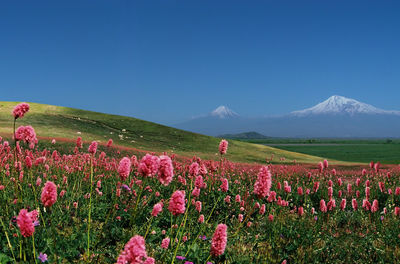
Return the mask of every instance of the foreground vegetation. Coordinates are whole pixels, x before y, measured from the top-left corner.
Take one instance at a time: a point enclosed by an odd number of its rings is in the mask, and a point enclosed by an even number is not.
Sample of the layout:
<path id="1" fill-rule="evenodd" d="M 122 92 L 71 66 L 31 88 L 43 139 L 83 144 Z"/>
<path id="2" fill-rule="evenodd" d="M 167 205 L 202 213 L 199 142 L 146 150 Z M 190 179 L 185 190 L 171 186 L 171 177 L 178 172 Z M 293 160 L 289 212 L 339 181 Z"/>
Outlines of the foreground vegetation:
<path id="1" fill-rule="evenodd" d="M 97 143 L 85 144 L 78 138 L 74 146 L 62 145 L 66 155 L 56 150 L 58 142 L 54 141 L 45 149 L 38 147 L 33 128 L 19 127 L 15 134 L 19 144 L 0 140 L 0 253 L 0 263 L 33 263 L 38 262 L 61 263 L 286 263 L 342 263 L 347 262 L 374 263 L 391 263 L 400 261 L 400 167 L 392 165 L 383 167 L 378 163 L 356 168 L 332 168 L 326 161 L 313 165 L 261 165 L 233 163 L 225 158 L 230 149 L 225 141 L 215 146 L 221 158 L 219 162 L 199 159 L 179 160 L 174 156 L 148 154 L 126 155 L 113 147 L 112 140 L 105 146 L 98 147 Z"/>

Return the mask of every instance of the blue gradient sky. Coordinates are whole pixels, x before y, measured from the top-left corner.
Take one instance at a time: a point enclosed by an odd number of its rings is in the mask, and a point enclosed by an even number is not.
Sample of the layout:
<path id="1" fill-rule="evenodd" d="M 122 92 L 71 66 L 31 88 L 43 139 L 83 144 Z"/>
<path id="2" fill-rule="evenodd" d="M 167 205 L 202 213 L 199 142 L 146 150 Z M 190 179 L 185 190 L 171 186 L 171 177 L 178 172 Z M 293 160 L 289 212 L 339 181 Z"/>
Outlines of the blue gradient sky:
<path id="1" fill-rule="evenodd" d="M 386 109 L 400 109 L 400 1 L 275 1 L 183 1 L 158 0 L 146 1 L 30 1 L 0 2 L 0 80 L 1 100 L 31 101 L 132 116 L 166 124 L 174 123 L 210 111 L 223 103 L 242 115 L 255 116 L 284 113 L 312 106 L 334 94 L 346 96 Z"/>

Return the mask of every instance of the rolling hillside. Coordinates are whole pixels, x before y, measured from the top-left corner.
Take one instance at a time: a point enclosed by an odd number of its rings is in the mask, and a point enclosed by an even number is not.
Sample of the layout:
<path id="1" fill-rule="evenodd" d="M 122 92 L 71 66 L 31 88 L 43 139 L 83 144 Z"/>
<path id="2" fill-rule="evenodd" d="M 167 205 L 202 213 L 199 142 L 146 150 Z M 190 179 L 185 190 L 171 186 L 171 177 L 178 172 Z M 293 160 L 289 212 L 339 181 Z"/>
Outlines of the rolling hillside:
<path id="1" fill-rule="evenodd" d="M 189 132 L 129 117 L 106 114 L 70 108 L 34 103 L 30 103 L 30 112 L 23 118 L 17 122 L 17 126 L 22 125 L 33 125 L 38 136 L 51 139 L 56 138 L 60 140 L 76 139 L 80 135 L 86 142 L 96 140 L 104 144 L 109 138 L 113 139 L 115 145 L 135 148 L 148 151 L 175 153 L 181 155 L 190 157 L 194 155 L 209 159 L 219 159 L 217 152 L 220 139 Z M 227 158 L 233 161 L 242 162 L 263 162 L 273 154 L 275 162 L 291 162 L 295 158 L 297 162 L 310 163 L 315 163 L 323 159 L 318 157 L 276 149 L 271 147 L 237 141 L 229 140 L 229 148 Z M 12 109 L 19 102 L 0 102 L 0 134 L 9 137 L 12 133 L 12 126 L 13 118 L 11 114 Z M 285 160 L 281 160 L 284 156 Z"/>

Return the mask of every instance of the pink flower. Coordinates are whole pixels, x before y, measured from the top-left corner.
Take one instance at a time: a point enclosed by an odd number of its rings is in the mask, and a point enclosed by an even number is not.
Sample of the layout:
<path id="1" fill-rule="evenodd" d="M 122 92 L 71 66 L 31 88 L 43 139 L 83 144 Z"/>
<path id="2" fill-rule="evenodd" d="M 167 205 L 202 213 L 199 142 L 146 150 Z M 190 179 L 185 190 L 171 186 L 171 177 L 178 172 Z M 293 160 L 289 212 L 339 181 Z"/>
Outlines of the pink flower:
<path id="1" fill-rule="evenodd" d="M 270 203 L 274 201 L 276 201 L 276 193 L 275 191 L 271 191 L 267 199 L 268 202 Z"/>
<path id="2" fill-rule="evenodd" d="M 384 187 L 384 182 L 379 182 L 379 188 L 381 192 L 384 192 L 385 188 Z"/>
<path id="3" fill-rule="evenodd" d="M 161 212 L 163 207 L 163 203 L 159 202 L 160 203 L 155 204 L 152 211 L 151 215 L 154 217 L 155 217 Z"/>
<path id="4" fill-rule="evenodd" d="M 365 187 L 365 194 L 367 199 L 369 199 L 370 195 L 370 188 L 369 187 Z"/>
<path id="5" fill-rule="evenodd" d="M 298 210 L 298 215 L 301 217 L 304 213 L 304 208 L 303 207 L 299 207 Z"/>
<path id="6" fill-rule="evenodd" d="M 319 171 L 322 172 L 324 168 L 324 166 L 322 162 L 321 162 L 318 163 Z"/>
<path id="7" fill-rule="evenodd" d="M 200 223 L 204 223 L 204 215 L 203 214 L 199 216 L 198 222 Z"/>
<path id="8" fill-rule="evenodd" d="M 358 205 L 357 200 L 353 198 L 352 201 L 352 206 L 354 211 L 356 211 L 358 209 Z"/>
<path id="9" fill-rule="evenodd" d="M 369 210 L 371 209 L 371 204 L 367 199 L 363 199 L 362 208 L 363 208 L 368 211 Z"/>
<path id="10" fill-rule="evenodd" d="M 111 139 L 109 139 L 106 146 L 109 147 L 111 147 L 113 143 L 113 140 Z"/>
<path id="11" fill-rule="evenodd" d="M 241 202 L 241 197 L 238 193 L 235 197 L 235 201 L 239 203 Z"/>
<path id="12" fill-rule="evenodd" d="M 323 162 L 323 168 L 326 169 L 328 168 L 328 161 L 325 159 Z"/>
<path id="13" fill-rule="evenodd" d="M 76 141 L 76 144 L 77 148 L 82 148 L 83 146 L 82 138 L 80 137 L 78 137 Z"/>
<path id="14" fill-rule="evenodd" d="M 158 171 L 160 161 L 159 157 L 148 154 L 146 154 L 140 161 L 138 170 L 141 174 L 145 176 L 150 177 L 154 176 Z"/>
<path id="15" fill-rule="evenodd" d="M 395 216 L 399 216 L 400 214 L 400 207 L 395 207 L 395 208 L 394 212 Z"/>
<path id="16" fill-rule="evenodd" d="M 264 204 L 262 204 L 259 211 L 260 215 L 264 215 L 266 210 L 266 205 Z"/>
<path id="17" fill-rule="evenodd" d="M 149 257 L 142 263 L 145 264 L 155 264 L 155 259 L 151 257 Z"/>
<path id="18" fill-rule="evenodd" d="M 297 194 L 301 196 L 302 194 L 303 196 L 303 191 L 302 187 L 298 187 L 297 192 L 299 193 Z"/>
<path id="19" fill-rule="evenodd" d="M 25 159 L 25 164 L 28 169 L 30 169 L 32 166 L 32 158 L 31 160 L 30 156 L 26 156 Z"/>
<path id="20" fill-rule="evenodd" d="M 365 176 L 367 172 L 366 169 L 363 169 L 362 172 L 362 176 Z"/>
<path id="21" fill-rule="evenodd" d="M 222 192 L 227 192 L 229 189 L 229 183 L 227 179 L 225 178 L 222 179 L 221 187 L 220 185 Z"/>
<path id="22" fill-rule="evenodd" d="M 159 160 L 160 160 L 158 171 L 158 179 L 162 185 L 167 186 L 172 182 L 174 174 L 174 170 L 171 158 L 168 156 L 162 155 Z"/>
<path id="23" fill-rule="evenodd" d="M 25 209 L 21 209 L 18 216 L 17 217 L 17 224 L 19 228 L 22 235 L 22 236 L 27 237 L 28 237 L 32 236 L 35 230 L 34 225 L 34 221 L 36 221 L 37 216 L 37 212 L 35 211 L 30 212 L 30 213 Z"/>
<path id="24" fill-rule="evenodd" d="M 340 206 L 341 210 L 344 211 L 346 207 L 346 199 L 342 199 Z"/>
<path id="25" fill-rule="evenodd" d="M 197 211 L 200 213 L 202 209 L 202 205 L 201 201 L 196 201 L 195 206 Z"/>
<path id="26" fill-rule="evenodd" d="M 244 217 L 243 214 L 239 214 L 238 217 L 238 221 L 241 222 L 242 222 Z"/>
<path id="27" fill-rule="evenodd" d="M 329 198 L 332 198 L 333 194 L 333 188 L 332 187 L 328 187 L 328 194 Z"/>
<path id="28" fill-rule="evenodd" d="M 193 162 L 189 167 L 189 174 L 193 176 L 197 176 L 200 170 L 200 167 L 198 163 L 197 162 Z"/>
<path id="29" fill-rule="evenodd" d="M 37 139 L 36 134 L 32 126 L 22 126 L 18 127 L 15 133 L 15 139 L 19 141 L 22 140 L 29 144 L 37 144 L 38 140 Z"/>
<path id="30" fill-rule="evenodd" d="M 378 211 L 379 209 L 378 201 L 375 199 L 372 204 L 371 208 L 371 212 L 373 213 Z"/>
<path id="31" fill-rule="evenodd" d="M 176 215 L 183 214 L 185 211 L 185 191 L 176 190 L 172 195 L 169 202 L 169 206 L 168 210 L 174 215 Z"/>
<path id="32" fill-rule="evenodd" d="M 352 192 L 352 186 L 349 182 L 347 185 L 347 190 L 348 194 L 351 194 Z"/>
<path id="33" fill-rule="evenodd" d="M 119 162 L 118 172 L 121 179 L 121 181 L 125 181 L 128 177 L 130 173 L 131 167 L 131 162 L 129 158 L 125 157 Z"/>
<path id="34" fill-rule="evenodd" d="M 45 207 L 51 207 L 57 200 L 57 187 L 53 182 L 49 181 L 48 180 L 42 190 L 41 199 L 42 202 Z"/>
<path id="35" fill-rule="evenodd" d="M 319 187 L 319 182 L 314 182 L 313 188 L 313 192 L 316 193 L 318 191 Z"/>
<path id="36" fill-rule="evenodd" d="M 195 197 L 199 197 L 200 193 L 200 189 L 196 187 L 195 187 L 192 192 L 192 196 Z"/>
<path id="37" fill-rule="evenodd" d="M 204 188 L 204 181 L 202 176 L 200 175 L 198 175 L 195 180 L 195 187 L 200 188 L 198 189 Z"/>
<path id="38" fill-rule="evenodd" d="M 21 103 L 14 107 L 13 112 L 12 112 L 15 119 L 21 118 L 28 112 L 30 108 L 29 104 L 25 103 Z"/>
<path id="39" fill-rule="evenodd" d="M 223 139 L 223 141 L 222 139 L 219 145 L 219 151 L 221 155 L 222 155 L 226 154 L 228 146 L 228 141 L 227 141 Z"/>
<path id="40" fill-rule="evenodd" d="M 142 264 L 147 257 L 144 238 L 138 235 L 137 235 L 133 237 L 132 237 L 125 246 L 124 249 L 119 256 L 117 262 L 117 264 Z"/>
<path id="41" fill-rule="evenodd" d="M 271 223 L 272 221 L 273 223 L 274 217 L 271 213 L 268 217 L 268 219 Z"/>
<path id="42" fill-rule="evenodd" d="M 335 199 L 330 199 L 327 205 L 328 210 L 330 211 L 334 209 L 335 207 L 336 209 L 336 203 Z"/>
<path id="43" fill-rule="evenodd" d="M 89 147 L 88 150 L 89 153 L 94 154 L 98 151 L 97 150 L 98 145 L 97 141 L 93 141 Z"/>
<path id="44" fill-rule="evenodd" d="M 170 241 L 170 238 L 166 237 L 168 238 L 164 238 L 162 241 L 161 246 L 163 249 L 168 249 Z"/>
<path id="45" fill-rule="evenodd" d="M 327 212 L 327 208 L 325 200 L 322 199 L 320 202 L 320 211 L 326 213 Z"/>
<path id="46" fill-rule="evenodd" d="M 271 173 L 270 172 L 268 167 L 264 166 L 262 166 L 258 174 L 258 177 L 254 185 L 254 193 L 260 198 L 264 198 L 268 195 L 270 194 L 270 189 L 272 185 Z"/>
<path id="47" fill-rule="evenodd" d="M 224 224 L 219 224 L 216 229 L 213 236 L 211 244 L 211 252 L 210 250 L 211 255 L 215 256 L 219 256 L 223 254 L 225 250 L 227 242 L 227 226 Z"/>

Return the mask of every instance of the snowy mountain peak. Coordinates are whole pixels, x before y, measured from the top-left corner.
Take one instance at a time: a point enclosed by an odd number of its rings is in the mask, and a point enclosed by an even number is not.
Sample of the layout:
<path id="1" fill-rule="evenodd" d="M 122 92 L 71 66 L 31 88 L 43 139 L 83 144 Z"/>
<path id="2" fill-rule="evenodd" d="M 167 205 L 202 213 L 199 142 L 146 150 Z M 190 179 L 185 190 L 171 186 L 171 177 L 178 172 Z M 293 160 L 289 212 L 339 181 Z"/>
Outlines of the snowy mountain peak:
<path id="1" fill-rule="evenodd" d="M 215 117 L 222 118 L 237 117 L 238 115 L 237 113 L 225 106 L 220 106 L 210 113 L 210 115 Z"/>
<path id="2" fill-rule="evenodd" d="M 293 115 L 301 116 L 305 115 L 316 114 L 346 114 L 350 115 L 361 114 L 393 114 L 400 115 L 400 111 L 388 111 L 380 109 L 368 104 L 363 103 L 353 99 L 348 98 L 341 96 L 335 95 L 330 97 L 326 100 L 318 104 L 313 107 L 306 109 L 292 112 Z"/>

